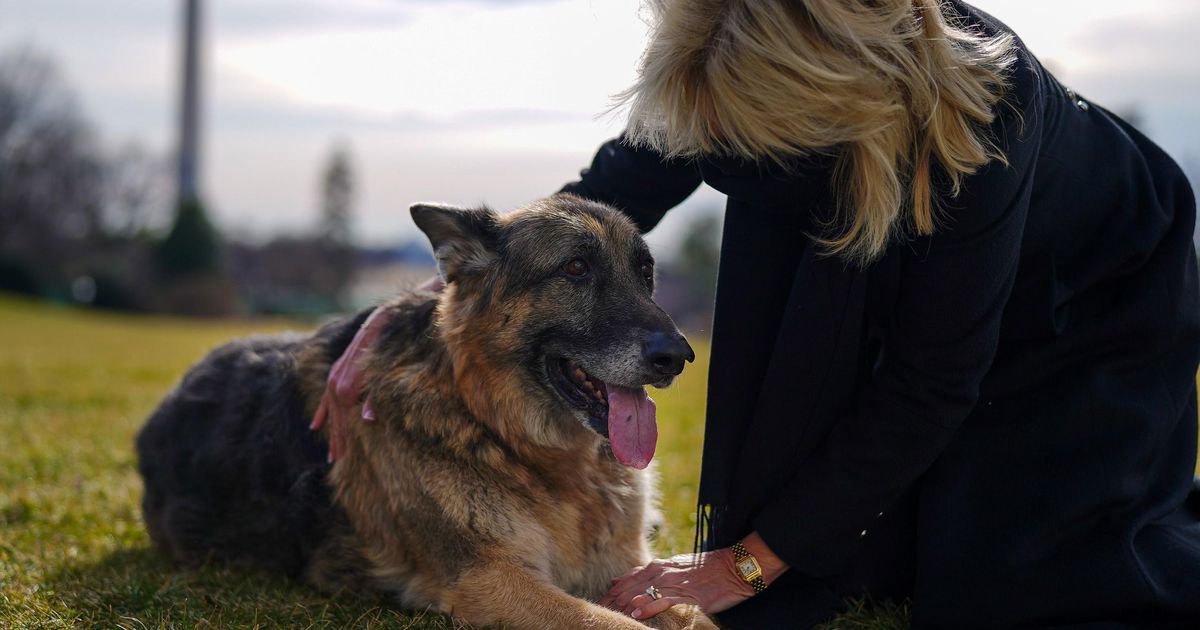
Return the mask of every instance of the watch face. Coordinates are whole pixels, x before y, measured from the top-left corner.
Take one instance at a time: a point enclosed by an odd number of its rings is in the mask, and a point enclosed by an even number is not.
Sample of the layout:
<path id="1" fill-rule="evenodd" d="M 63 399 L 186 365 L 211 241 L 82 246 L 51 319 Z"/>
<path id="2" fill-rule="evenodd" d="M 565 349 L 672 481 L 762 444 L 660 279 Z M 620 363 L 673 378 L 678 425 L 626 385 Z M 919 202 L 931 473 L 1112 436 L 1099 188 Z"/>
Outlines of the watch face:
<path id="1" fill-rule="evenodd" d="M 737 570 L 744 576 L 748 576 L 754 574 L 758 569 L 756 563 L 753 558 L 746 558 L 737 563 Z"/>

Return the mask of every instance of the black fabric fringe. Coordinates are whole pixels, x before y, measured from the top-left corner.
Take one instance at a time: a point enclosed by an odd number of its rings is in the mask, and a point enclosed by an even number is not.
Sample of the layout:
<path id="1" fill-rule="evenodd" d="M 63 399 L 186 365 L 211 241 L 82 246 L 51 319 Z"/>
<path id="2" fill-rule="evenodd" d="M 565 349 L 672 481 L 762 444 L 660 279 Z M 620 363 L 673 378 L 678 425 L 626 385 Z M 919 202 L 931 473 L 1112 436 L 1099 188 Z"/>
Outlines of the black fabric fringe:
<path id="1" fill-rule="evenodd" d="M 696 524 L 694 535 L 693 553 L 697 555 L 707 551 L 712 551 L 715 547 L 715 539 L 716 523 L 720 510 L 711 504 L 699 503 L 697 507 Z"/>

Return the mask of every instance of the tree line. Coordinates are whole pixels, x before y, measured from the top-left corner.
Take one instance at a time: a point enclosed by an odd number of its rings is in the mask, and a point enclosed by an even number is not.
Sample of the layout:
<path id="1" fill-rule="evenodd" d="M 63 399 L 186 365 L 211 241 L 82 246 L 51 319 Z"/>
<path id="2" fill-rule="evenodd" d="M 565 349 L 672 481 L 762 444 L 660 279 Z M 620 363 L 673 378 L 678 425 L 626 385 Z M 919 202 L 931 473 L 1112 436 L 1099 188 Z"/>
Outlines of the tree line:
<path id="1" fill-rule="evenodd" d="M 27 47 L 0 52 L 0 290 L 107 308 L 202 315 L 276 313 L 317 314 L 346 308 L 346 289 L 352 281 L 356 254 L 350 235 L 355 182 L 348 146 L 334 146 L 320 182 L 320 217 L 310 232 L 255 244 L 225 238 L 201 202 L 174 202 L 167 160 L 133 144 L 114 150 L 104 147 L 51 57 Z"/>

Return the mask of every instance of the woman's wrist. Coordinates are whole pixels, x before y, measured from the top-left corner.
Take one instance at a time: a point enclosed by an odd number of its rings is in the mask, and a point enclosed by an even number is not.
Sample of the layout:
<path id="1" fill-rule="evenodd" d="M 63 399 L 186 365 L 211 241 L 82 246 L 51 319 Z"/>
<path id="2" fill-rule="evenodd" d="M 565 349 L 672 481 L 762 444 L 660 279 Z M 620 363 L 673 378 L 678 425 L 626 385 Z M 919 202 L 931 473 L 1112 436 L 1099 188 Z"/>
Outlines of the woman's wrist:
<path id="1" fill-rule="evenodd" d="M 789 569 L 789 565 L 773 552 L 757 532 L 752 532 L 741 541 L 743 546 L 757 561 L 762 572 L 762 578 L 767 585 L 771 584 L 781 575 Z"/>
<path id="2" fill-rule="evenodd" d="M 718 559 L 720 565 L 723 565 L 723 572 L 732 579 L 729 583 L 733 588 L 732 590 L 742 599 L 747 599 L 755 595 L 756 592 L 752 585 L 744 580 L 738 571 L 736 566 L 737 560 L 734 551 L 732 547 L 727 547 L 710 552 L 712 557 Z"/>

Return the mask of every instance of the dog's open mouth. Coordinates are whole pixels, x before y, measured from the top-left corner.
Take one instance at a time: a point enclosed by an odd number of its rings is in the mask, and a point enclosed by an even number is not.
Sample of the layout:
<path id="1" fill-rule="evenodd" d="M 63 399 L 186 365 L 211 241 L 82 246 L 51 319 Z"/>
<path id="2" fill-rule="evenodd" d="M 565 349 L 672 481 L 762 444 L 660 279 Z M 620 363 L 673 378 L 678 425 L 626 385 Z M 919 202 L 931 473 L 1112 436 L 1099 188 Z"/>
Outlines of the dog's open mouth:
<path id="1" fill-rule="evenodd" d="M 605 437 L 609 437 L 607 422 L 609 408 L 607 394 L 608 386 L 602 381 L 593 377 L 572 361 L 565 359 L 558 359 L 556 365 L 558 378 L 553 379 L 559 394 L 572 405 L 587 412 L 593 429 Z"/>
<path id="2" fill-rule="evenodd" d="M 589 374 L 575 362 L 565 358 L 551 361 L 548 367 L 550 379 L 559 396 L 571 405 L 586 413 L 588 426 L 601 435 L 609 439 L 614 456 L 623 464 L 640 469 L 645 468 L 653 457 L 657 440 L 656 406 L 654 402 L 647 396 L 643 387 L 627 387 L 607 383 Z"/>

